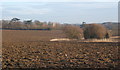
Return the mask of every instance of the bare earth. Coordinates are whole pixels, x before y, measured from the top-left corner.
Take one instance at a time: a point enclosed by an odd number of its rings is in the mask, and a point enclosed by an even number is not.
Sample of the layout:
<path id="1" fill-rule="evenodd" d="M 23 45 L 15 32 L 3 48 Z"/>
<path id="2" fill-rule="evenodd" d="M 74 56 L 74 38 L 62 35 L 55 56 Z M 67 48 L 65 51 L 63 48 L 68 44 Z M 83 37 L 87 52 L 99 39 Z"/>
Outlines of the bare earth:
<path id="1" fill-rule="evenodd" d="M 23 41 L 21 42 L 26 41 L 24 42 L 28 41 L 26 42 L 31 41 L 48 41 L 53 38 L 63 38 L 67 36 L 60 30 L 56 30 L 46 31 L 48 30 L 44 31 L 38 30 L 39 31 L 35 30 L 3 30 L 2 32 L 2 36 L 3 40 L 1 41 L 6 42 L 19 42 Z"/>
<path id="2" fill-rule="evenodd" d="M 12 30 L 4 30 L 2 34 L 3 39 L 2 46 L 2 56 L 3 58 L 2 63 L 2 67 L 5 68 L 118 68 L 119 66 L 119 61 L 120 57 L 118 56 L 119 54 L 119 50 L 118 52 L 120 45 L 116 42 L 104 42 L 100 43 L 94 42 L 88 43 L 90 42 L 52 42 L 48 41 L 53 38 L 64 38 L 66 37 L 64 33 L 63 32 L 59 30 L 49 31 L 22 31 L 16 30 L 18 31 Z"/>

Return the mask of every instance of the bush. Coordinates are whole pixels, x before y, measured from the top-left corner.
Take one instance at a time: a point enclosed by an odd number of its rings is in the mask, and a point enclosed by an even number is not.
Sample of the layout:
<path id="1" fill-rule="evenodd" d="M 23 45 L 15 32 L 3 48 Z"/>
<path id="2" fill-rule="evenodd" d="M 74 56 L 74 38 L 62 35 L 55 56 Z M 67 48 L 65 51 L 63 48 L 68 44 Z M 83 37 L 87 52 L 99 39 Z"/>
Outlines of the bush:
<path id="1" fill-rule="evenodd" d="M 78 26 L 66 25 L 63 29 L 63 30 L 69 38 L 79 39 L 83 38 L 83 30 Z"/>
<path id="2" fill-rule="evenodd" d="M 110 36 L 106 28 L 103 26 L 99 24 L 86 24 L 85 28 L 84 29 L 84 38 L 86 39 L 97 38 L 98 39 L 109 38 Z"/>

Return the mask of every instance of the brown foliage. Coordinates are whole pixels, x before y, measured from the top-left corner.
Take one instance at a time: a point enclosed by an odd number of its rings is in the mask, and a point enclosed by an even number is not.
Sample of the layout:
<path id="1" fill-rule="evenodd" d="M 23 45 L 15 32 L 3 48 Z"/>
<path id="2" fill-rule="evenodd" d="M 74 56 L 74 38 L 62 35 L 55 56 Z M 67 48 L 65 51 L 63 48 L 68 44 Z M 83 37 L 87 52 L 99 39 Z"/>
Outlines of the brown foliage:
<path id="1" fill-rule="evenodd" d="M 86 25 L 86 27 L 84 29 L 84 35 L 85 39 L 94 38 L 100 39 L 105 38 L 109 38 L 109 34 L 108 36 L 109 33 L 108 33 L 106 28 L 103 26 L 99 24 L 90 24 Z"/>
<path id="2" fill-rule="evenodd" d="M 80 27 L 71 25 L 66 25 L 63 30 L 64 30 L 64 31 L 67 35 L 69 38 L 81 39 L 83 36 L 83 31 Z"/>

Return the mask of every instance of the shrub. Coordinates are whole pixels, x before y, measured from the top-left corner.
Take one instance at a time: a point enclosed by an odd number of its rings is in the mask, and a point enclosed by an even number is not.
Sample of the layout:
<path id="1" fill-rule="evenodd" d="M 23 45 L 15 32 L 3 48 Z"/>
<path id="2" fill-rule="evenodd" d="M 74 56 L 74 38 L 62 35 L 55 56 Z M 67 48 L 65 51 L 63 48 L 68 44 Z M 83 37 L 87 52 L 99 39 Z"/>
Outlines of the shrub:
<path id="1" fill-rule="evenodd" d="M 99 24 L 86 24 L 85 28 L 84 29 L 84 37 L 85 39 L 96 38 L 98 39 L 109 38 L 110 36 L 106 28 L 103 26 Z"/>
<path id="2" fill-rule="evenodd" d="M 83 31 L 82 30 L 79 26 L 67 25 L 63 28 L 63 30 L 69 38 L 72 38 L 79 39 L 83 38 Z"/>

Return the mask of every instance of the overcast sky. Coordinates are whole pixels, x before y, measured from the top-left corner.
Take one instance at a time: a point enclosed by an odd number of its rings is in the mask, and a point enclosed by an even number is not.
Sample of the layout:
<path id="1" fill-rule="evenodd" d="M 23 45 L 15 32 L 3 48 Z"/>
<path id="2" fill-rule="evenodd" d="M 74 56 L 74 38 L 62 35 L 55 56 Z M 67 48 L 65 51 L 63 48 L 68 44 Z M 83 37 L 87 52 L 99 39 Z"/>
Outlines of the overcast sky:
<path id="1" fill-rule="evenodd" d="M 84 21 L 85 22 L 89 22 L 87 23 L 94 22 L 104 22 L 108 21 L 112 22 L 113 21 L 117 22 L 118 20 L 118 1 L 120 0 L 103 0 L 103 2 L 100 0 L 75 0 L 77 1 L 69 0 L 60 0 L 60 2 L 56 2 L 55 0 L 28 0 L 30 1 L 26 0 L 3 0 L 1 5 L 0 6 L 0 11 L 2 8 L 2 19 L 12 19 L 13 17 L 17 17 L 21 19 L 21 20 L 30 19 L 44 21 L 50 21 L 64 23 L 80 23 Z"/>
<path id="2" fill-rule="evenodd" d="M 1 0 L 1 2 L 118 2 L 120 0 Z"/>

